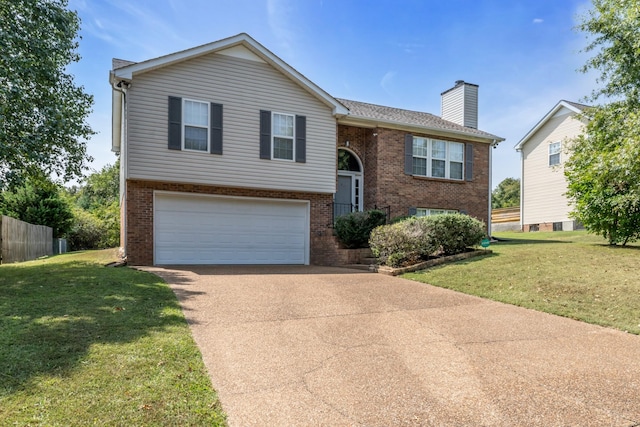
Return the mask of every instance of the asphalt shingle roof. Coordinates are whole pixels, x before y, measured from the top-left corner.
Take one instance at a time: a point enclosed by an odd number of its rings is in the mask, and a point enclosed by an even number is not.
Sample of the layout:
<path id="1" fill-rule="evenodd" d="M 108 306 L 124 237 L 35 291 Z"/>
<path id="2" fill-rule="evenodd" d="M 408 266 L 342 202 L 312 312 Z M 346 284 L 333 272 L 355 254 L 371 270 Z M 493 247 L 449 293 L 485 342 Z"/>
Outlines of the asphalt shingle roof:
<path id="1" fill-rule="evenodd" d="M 480 130 L 467 127 L 445 120 L 435 115 L 428 113 L 383 106 L 338 98 L 335 98 L 341 103 L 347 107 L 350 111 L 350 116 L 367 119 L 417 126 L 435 130 L 447 131 L 490 139 L 504 140 L 503 138 Z"/>
<path id="2" fill-rule="evenodd" d="M 562 100 L 565 102 L 582 111 L 583 111 L 586 109 L 590 108 L 590 106 L 583 104 L 578 103 L 569 101 L 567 100 Z"/>

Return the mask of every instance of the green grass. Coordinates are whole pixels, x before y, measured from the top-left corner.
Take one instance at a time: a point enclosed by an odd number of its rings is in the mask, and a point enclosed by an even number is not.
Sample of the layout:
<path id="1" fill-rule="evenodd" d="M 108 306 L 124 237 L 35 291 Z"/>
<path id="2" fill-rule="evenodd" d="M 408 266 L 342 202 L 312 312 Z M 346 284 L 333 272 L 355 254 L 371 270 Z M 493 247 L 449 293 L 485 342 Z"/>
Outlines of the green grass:
<path id="1" fill-rule="evenodd" d="M 102 265 L 115 259 L 115 250 L 105 250 L 67 254 L 30 262 L 0 266 L 0 417 L 3 425 L 87 426 L 92 425 L 128 426 L 137 425 L 187 426 L 192 425 L 225 425 L 225 419 L 205 369 L 201 355 L 193 340 L 176 298 L 166 283 L 154 275 L 127 268 L 107 268 Z"/>
<path id="2" fill-rule="evenodd" d="M 492 255 L 472 259 L 438 267 L 420 272 L 405 274 L 406 278 L 494 300 L 555 314 L 591 323 L 615 328 L 640 335 L 640 250 L 640 246 L 609 246 L 604 239 L 583 232 L 497 233 L 495 237 L 510 239 L 491 245 Z"/>

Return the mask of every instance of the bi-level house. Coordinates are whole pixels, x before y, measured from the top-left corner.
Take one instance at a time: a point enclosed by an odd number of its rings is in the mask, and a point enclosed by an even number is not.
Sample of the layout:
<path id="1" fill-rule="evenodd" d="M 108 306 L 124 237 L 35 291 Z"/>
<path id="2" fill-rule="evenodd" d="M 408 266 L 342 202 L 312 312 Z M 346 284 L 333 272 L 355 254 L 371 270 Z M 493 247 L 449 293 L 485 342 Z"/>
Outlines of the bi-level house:
<path id="1" fill-rule="evenodd" d="M 583 131 L 584 124 L 579 115 L 589 106 L 561 99 L 519 142 L 514 148 L 521 153 L 521 200 L 520 213 L 521 227 L 523 231 L 570 231 L 583 227 L 569 216 L 572 208 L 566 196 L 567 184 L 564 174 L 564 165 L 569 155 L 567 145 Z"/>
<path id="2" fill-rule="evenodd" d="M 113 91 L 113 150 L 121 155 L 122 245 L 130 264 L 336 264 L 346 261 L 332 230 L 333 217 L 349 211 L 382 208 L 392 217 L 403 215 L 426 215 L 444 212 L 461 212 L 489 222 L 491 148 L 504 139 L 477 129 L 478 86 L 460 81 L 442 95 L 442 116 L 334 98 L 245 33 L 216 42 L 137 63 L 115 59 L 109 76 Z"/>

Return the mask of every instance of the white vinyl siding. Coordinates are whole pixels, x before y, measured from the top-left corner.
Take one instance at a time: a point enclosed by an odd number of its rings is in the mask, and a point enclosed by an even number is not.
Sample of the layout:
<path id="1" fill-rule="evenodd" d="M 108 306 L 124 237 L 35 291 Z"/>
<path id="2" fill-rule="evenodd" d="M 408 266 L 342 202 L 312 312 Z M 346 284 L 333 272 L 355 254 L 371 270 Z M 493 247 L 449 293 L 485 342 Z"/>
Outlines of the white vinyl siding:
<path id="1" fill-rule="evenodd" d="M 522 152 L 523 158 L 522 221 L 524 225 L 570 221 L 569 213 L 571 209 L 565 194 L 567 187 L 564 175 L 563 161 L 567 158 L 561 154 L 560 163 L 553 167 L 549 167 L 550 155 L 550 142 L 565 141 L 578 135 L 583 127 L 581 123 L 568 109 L 562 109 L 532 136 L 523 147 Z"/>
<path id="2" fill-rule="evenodd" d="M 275 69 L 265 63 L 214 53 L 135 76 L 128 94 L 128 179 L 140 179 L 228 186 L 328 193 L 334 193 L 336 185 L 335 171 L 336 165 L 336 122 L 329 107 Z M 211 100 L 224 105 L 224 154 L 220 156 L 203 156 L 200 152 L 167 150 L 168 128 L 168 96 L 176 96 L 184 99 Z M 306 163 L 260 161 L 260 110 L 283 111 L 306 117 Z"/>

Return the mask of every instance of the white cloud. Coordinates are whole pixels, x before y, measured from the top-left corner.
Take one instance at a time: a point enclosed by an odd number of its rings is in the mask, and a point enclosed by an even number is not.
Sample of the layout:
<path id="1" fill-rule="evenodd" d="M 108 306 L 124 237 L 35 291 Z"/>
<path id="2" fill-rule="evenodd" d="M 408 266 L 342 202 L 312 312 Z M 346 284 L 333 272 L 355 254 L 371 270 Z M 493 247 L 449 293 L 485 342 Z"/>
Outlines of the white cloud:
<path id="1" fill-rule="evenodd" d="M 531 21 L 535 24 L 540 24 L 544 22 L 544 20 L 540 18 L 536 18 Z"/>
<path id="2" fill-rule="evenodd" d="M 293 46 L 295 39 L 295 32 L 290 28 L 290 24 L 293 13 L 293 6 L 286 0 L 267 0 L 267 12 L 269 28 L 279 42 L 282 48 L 287 54 L 288 59 L 292 57 Z"/>
<path id="3" fill-rule="evenodd" d="M 391 86 L 395 77 L 397 73 L 394 71 L 388 71 L 382 78 L 380 82 L 380 86 L 389 94 L 391 94 Z"/>

